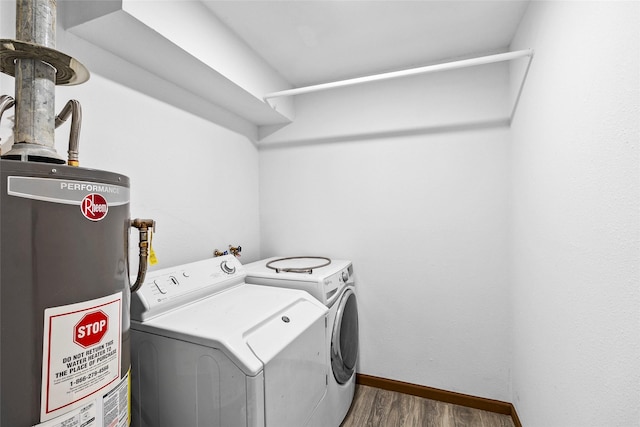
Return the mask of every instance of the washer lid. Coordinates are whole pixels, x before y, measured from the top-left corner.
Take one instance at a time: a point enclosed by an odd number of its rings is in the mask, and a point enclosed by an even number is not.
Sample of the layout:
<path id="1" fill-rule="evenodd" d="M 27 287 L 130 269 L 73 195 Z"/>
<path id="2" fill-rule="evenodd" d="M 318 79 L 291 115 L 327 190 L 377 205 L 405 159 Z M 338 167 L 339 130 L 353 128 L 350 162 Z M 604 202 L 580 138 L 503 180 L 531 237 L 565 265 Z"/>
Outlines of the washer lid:
<path id="1" fill-rule="evenodd" d="M 222 350 L 246 375 L 253 376 L 259 374 L 265 364 L 298 336 L 305 332 L 318 319 L 324 317 L 328 309 L 305 292 L 297 290 L 242 284 L 209 297 L 169 312 L 142 323 L 133 321 L 132 329 L 151 333 Z M 273 324 L 273 319 L 280 319 L 284 317 L 289 319 L 285 326 L 279 329 L 280 333 L 272 337 L 268 344 L 264 343 L 252 350 L 249 344 L 249 339 L 257 336 L 256 331 Z"/>

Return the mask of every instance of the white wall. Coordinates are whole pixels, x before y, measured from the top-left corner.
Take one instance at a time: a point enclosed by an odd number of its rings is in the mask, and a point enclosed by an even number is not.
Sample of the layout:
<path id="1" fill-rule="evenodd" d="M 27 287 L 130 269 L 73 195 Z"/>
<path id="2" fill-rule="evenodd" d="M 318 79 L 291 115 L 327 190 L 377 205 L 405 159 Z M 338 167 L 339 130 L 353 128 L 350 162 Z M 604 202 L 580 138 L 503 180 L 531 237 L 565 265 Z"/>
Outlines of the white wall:
<path id="1" fill-rule="evenodd" d="M 511 174 L 513 181 L 511 208 L 513 227 L 511 258 L 514 363 L 513 368 L 513 400 L 523 425 L 530 427 L 572 427 L 605 426 L 634 427 L 640 425 L 640 249 L 640 158 L 639 154 L 640 88 L 639 54 L 640 50 L 640 2 L 543 2 L 533 1 L 530 6 L 513 43 L 513 49 L 532 47 L 536 51 L 519 110 L 512 127 Z"/>
<path id="2" fill-rule="evenodd" d="M 258 185 L 258 160 L 256 148 L 248 139 L 195 116 L 116 84 L 93 74 L 91 81 L 82 86 L 57 89 L 57 111 L 72 97 L 81 100 L 83 108 L 83 121 L 80 151 L 81 166 L 120 172 L 131 178 L 131 217 L 152 217 L 158 222 L 153 244 L 159 261 L 158 268 L 211 257 L 215 248 L 226 250 L 229 244 L 242 245 L 244 256 L 256 258 L 259 254 Z M 69 129 L 67 124 L 56 132 L 58 151 L 64 154 Z M 137 244 L 137 233 L 132 232 L 132 244 Z"/>
<path id="3" fill-rule="evenodd" d="M 258 184 L 258 154 L 254 145 L 246 138 L 177 108 L 161 102 L 93 73 L 89 81 L 79 86 L 56 87 L 56 111 L 60 111 L 68 99 L 74 98 L 82 102 L 83 116 L 80 144 L 80 165 L 87 168 L 109 170 L 129 176 L 131 180 L 131 217 L 153 218 L 158 222 L 153 242 L 159 262 L 155 269 L 211 257 L 215 248 L 226 250 L 229 244 L 242 245 L 244 258 L 257 259 L 259 255 Z M 106 51 L 90 46 L 58 27 L 57 34 L 57 49 L 66 52 L 81 51 L 92 57 L 77 57 L 82 62 L 105 62 L 130 67 L 129 71 L 145 78 L 146 72 L 126 64 Z M 3 37 L 14 38 L 16 25 L 5 25 L 5 20 L 14 22 L 15 2 L 0 1 Z M 62 156 L 66 154 L 70 124 L 65 124 L 56 131 L 56 149 Z M 14 96 L 13 78 L 2 75 L 2 92 Z M 137 248 L 137 233 L 131 232 L 131 244 Z M 12 109 L 5 113 L 7 119 L 14 114 Z"/>
<path id="4" fill-rule="evenodd" d="M 260 153 L 260 193 L 262 256 L 314 254 L 353 260 L 357 278 L 361 339 L 359 372 L 367 374 L 508 401 L 509 338 L 507 272 L 507 156 L 508 127 L 495 124 L 507 111 L 507 66 L 496 66 L 414 79 L 407 79 L 296 97 L 296 122 L 267 141 Z"/>

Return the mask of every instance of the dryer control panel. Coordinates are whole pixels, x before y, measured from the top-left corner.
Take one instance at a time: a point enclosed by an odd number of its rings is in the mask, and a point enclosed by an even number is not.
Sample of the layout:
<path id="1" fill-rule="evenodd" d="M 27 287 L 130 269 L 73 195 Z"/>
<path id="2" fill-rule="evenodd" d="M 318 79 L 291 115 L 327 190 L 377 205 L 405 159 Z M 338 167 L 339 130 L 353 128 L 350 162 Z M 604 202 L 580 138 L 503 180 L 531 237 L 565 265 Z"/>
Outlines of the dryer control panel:
<path id="1" fill-rule="evenodd" d="M 339 294 L 346 285 L 353 285 L 354 281 L 353 276 L 353 269 L 351 263 L 347 267 L 343 268 L 338 272 L 324 279 L 324 289 L 326 305 L 331 306 L 335 301 Z"/>
<path id="2" fill-rule="evenodd" d="M 216 294 L 244 282 L 246 274 L 240 262 L 232 254 L 147 273 L 145 281 L 138 291 L 132 294 L 131 309 L 131 319 L 142 322 L 172 310 Z"/>

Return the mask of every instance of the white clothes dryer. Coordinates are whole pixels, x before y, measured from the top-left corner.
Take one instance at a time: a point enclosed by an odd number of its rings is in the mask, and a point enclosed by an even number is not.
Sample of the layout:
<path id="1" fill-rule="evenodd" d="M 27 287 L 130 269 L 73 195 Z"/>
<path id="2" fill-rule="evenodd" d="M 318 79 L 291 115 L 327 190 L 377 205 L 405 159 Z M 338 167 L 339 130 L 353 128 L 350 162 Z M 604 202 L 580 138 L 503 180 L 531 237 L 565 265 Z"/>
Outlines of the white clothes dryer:
<path id="1" fill-rule="evenodd" d="M 224 256 L 149 273 L 144 284 L 132 297 L 131 311 L 132 383 L 132 426 L 139 427 L 294 427 L 307 426 L 326 395 L 326 325 L 327 307 L 301 290 L 273 288 L 246 284 L 244 268 L 234 256 Z"/>
<path id="2" fill-rule="evenodd" d="M 327 394 L 321 404 L 322 410 L 317 411 L 309 426 L 338 427 L 344 419 L 352 403 L 355 389 L 356 366 L 358 355 L 358 320 L 357 303 L 352 262 L 345 260 L 338 260 L 321 257 L 305 257 L 270 258 L 244 265 L 247 273 L 246 282 L 265 286 L 305 290 L 328 308 L 326 361 L 329 371 L 327 379 Z"/>

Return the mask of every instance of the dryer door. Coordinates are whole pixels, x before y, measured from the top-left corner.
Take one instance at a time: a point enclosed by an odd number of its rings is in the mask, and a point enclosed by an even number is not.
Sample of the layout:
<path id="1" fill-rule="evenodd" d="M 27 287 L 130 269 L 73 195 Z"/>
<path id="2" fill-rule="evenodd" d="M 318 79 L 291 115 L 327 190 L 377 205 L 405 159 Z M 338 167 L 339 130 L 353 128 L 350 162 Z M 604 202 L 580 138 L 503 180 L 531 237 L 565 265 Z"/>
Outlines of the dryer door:
<path id="1" fill-rule="evenodd" d="M 352 288 L 347 288 L 340 299 L 333 327 L 331 343 L 331 364 L 333 373 L 336 380 L 339 384 L 344 384 L 350 379 L 354 372 L 358 354 L 358 317 L 356 296 Z"/>

